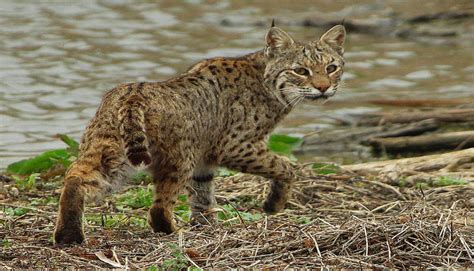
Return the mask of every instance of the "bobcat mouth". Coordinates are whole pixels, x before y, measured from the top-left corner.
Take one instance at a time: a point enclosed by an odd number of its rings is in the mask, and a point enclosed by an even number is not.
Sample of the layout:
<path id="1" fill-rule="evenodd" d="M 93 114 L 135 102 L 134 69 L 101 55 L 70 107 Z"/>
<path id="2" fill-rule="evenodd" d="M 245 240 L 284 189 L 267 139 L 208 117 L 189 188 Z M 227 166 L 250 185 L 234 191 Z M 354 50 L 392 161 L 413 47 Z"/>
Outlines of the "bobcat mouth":
<path id="1" fill-rule="evenodd" d="M 313 101 L 316 100 L 326 100 L 330 97 L 329 95 L 321 94 L 318 95 L 314 94 L 307 94 L 306 93 L 305 98 Z"/>

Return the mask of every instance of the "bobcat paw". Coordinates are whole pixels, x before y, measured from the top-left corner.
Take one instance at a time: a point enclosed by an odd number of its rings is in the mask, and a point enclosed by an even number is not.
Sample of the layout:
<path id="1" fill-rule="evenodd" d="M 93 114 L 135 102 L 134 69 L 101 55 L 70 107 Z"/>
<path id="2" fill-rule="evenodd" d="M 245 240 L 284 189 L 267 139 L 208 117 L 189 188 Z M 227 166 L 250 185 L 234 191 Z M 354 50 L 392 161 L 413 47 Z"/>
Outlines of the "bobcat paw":
<path id="1" fill-rule="evenodd" d="M 263 205 L 263 209 L 265 213 L 272 215 L 277 213 L 283 209 L 284 207 L 284 205 L 280 206 L 277 204 L 273 202 L 267 201 L 265 201 Z"/>
<path id="2" fill-rule="evenodd" d="M 83 231 L 80 228 L 76 227 L 60 227 L 62 228 L 57 228 L 54 233 L 54 239 L 56 244 L 64 245 L 68 245 L 76 243 L 77 244 L 81 244 L 84 242 L 85 238 Z"/>
<path id="3" fill-rule="evenodd" d="M 149 212 L 148 221 L 150 225 L 155 233 L 162 232 L 168 234 L 169 234 L 173 233 L 176 229 L 173 219 L 172 213 L 171 212 L 167 212 L 162 208 L 154 208 L 152 207 Z"/>

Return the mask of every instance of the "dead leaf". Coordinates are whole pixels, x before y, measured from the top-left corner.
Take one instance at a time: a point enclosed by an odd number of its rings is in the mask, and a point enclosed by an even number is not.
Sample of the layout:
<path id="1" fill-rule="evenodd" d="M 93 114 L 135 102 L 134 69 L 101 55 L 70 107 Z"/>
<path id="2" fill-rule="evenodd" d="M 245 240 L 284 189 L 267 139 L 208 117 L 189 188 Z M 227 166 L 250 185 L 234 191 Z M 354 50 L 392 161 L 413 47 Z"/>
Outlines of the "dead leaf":
<path id="1" fill-rule="evenodd" d="M 124 268 L 126 267 L 121 264 L 116 262 L 106 257 L 103 252 L 96 252 L 95 255 L 102 261 L 109 264 L 114 267 L 117 268 Z"/>

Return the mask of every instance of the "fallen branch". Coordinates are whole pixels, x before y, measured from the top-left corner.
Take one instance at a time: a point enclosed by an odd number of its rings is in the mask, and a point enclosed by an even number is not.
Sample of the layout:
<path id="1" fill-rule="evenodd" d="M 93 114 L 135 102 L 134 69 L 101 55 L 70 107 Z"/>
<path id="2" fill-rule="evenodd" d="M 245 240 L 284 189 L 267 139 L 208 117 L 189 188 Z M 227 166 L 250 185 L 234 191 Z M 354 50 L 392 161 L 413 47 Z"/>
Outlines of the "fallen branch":
<path id="1" fill-rule="evenodd" d="M 376 152 L 384 151 L 388 153 L 418 152 L 448 149 L 462 149 L 474 147 L 474 131 L 463 131 L 461 132 L 453 132 L 447 133 L 426 135 L 410 137 L 411 136 L 406 136 L 394 138 L 371 138 L 365 141 L 365 143 L 373 147 Z"/>
<path id="2" fill-rule="evenodd" d="M 392 100 L 386 99 L 376 99 L 367 101 L 368 103 L 378 105 L 390 106 L 409 107 L 426 107 L 447 106 L 451 106 L 468 104 L 474 100 L 470 99 L 430 99 L 395 99 L 397 100 L 391 99 Z"/>
<path id="3" fill-rule="evenodd" d="M 425 120 L 407 125 L 384 126 L 370 127 L 356 127 L 350 130 L 346 129 L 324 132 L 318 132 L 307 135 L 304 139 L 303 148 L 309 145 L 314 145 L 332 143 L 343 144 L 347 142 L 354 143 L 365 142 L 372 138 L 382 138 L 406 136 L 412 136 L 421 134 L 438 129 L 439 125 L 432 119 Z"/>
<path id="4" fill-rule="evenodd" d="M 474 109 L 449 109 L 451 110 L 446 110 L 423 112 L 414 112 L 392 113 L 383 113 L 367 114 L 356 123 L 360 126 L 371 126 L 384 124 L 389 123 L 408 123 L 415 122 L 428 119 L 433 119 L 439 122 L 470 122 L 474 121 Z"/>
<path id="5" fill-rule="evenodd" d="M 450 176 L 462 178 L 468 181 L 474 181 L 474 148 L 451 152 L 447 153 L 400 159 L 373 162 L 342 166 L 343 169 L 362 175 L 369 176 L 377 176 L 381 179 L 390 179 L 387 181 L 397 181 L 403 177 L 412 176 L 413 178 L 424 179 L 432 178 L 442 176 Z"/>

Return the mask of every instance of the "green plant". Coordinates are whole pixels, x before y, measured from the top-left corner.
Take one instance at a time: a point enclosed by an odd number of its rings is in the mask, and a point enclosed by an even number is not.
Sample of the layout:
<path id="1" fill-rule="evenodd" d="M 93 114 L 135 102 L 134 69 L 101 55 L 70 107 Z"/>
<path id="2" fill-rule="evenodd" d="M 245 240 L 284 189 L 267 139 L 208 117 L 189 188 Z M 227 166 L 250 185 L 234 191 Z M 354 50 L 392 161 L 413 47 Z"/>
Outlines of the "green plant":
<path id="1" fill-rule="evenodd" d="M 433 185 L 438 186 L 443 186 L 460 185 L 465 185 L 469 183 L 469 182 L 463 179 L 447 176 L 440 176 L 439 178 L 433 181 Z"/>
<path id="2" fill-rule="evenodd" d="M 324 163 L 315 163 L 312 165 L 312 169 L 318 174 L 325 174 L 323 175 L 331 174 L 335 174 L 340 172 L 341 170 L 342 169 L 338 166 L 334 164 Z"/>
<path id="3" fill-rule="evenodd" d="M 6 239 L 2 239 L 2 247 L 7 248 L 11 247 L 12 243 L 12 241 L 8 239 L 4 238 Z"/>
<path id="4" fill-rule="evenodd" d="M 151 177 L 147 172 L 143 171 L 139 171 L 135 173 L 131 178 L 133 182 L 139 184 L 143 182 L 144 183 L 148 184 L 152 182 L 152 178 Z"/>
<path id="5" fill-rule="evenodd" d="M 10 216 L 22 216 L 29 212 L 30 210 L 29 208 L 19 207 L 8 207 L 4 209 L 5 214 L 9 215 Z"/>
<path id="6" fill-rule="evenodd" d="M 220 177 L 226 177 L 235 175 L 236 173 L 235 171 L 229 170 L 230 169 L 220 167 L 219 169 L 218 167 L 217 173 L 216 175 Z"/>
<path id="7" fill-rule="evenodd" d="M 296 218 L 296 222 L 299 224 L 307 224 L 311 222 L 311 218 L 310 218 L 306 216 L 300 216 Z"/>
<path id="8" fill-rule="evenodd" d="M 303 143 L 303 139 L 301 138 L 280 134 L 272 134 L 269 138 L 267 145 L 270 150 L 274 152 L 288 157 L 293 160 L 296 160 L 296 158 L 292 153 L 293 150 L 298 147 Z"/>
<path id="9" fill-rule="evenodd" d="M 419 189 L 425 189 L 429 188 L 429 185 L 427 183 L 423 182 L 418 182 L 414 185 Z"/>
<path id="10" fill-rule="evenodd" d="M 45 198 L 33 199 L 31 200 L 30 205 L 34 206 L 41 205 L 52 205 L 56 206 L 58 204 L 59 198 L 56 196 L 49 196 Z"/>
<path id="11" fill-rule="evenodd" d="M 119 196 L 118 197 L 118 203 L 122 205 L 121 207 L 129 207 L 135 209 L 146 207 L 151 207 L 153 200 L 153 196 L 152 185 L 149 185 L 145 187 L 139 187 L 129 190 L 125 193 Z"/>
<path id="12" fill-rule="evenodd" d="M 57 136 L 69 147 L 64 149 L 59 149 L 47 151 L 36 156 L 32 158 L 23 160 L 10 164 L 7 168 L 7 172 L 20 175 L 25 175 L 42 172 L 47 170 L 57 164 L 61 164 L 65 167 L 69 166 L 73 157 L 77 157 L 78 149 L 78 143 L 74 140 L 66 135 L 60 134 Z"/>
<path id="13" fill-rule="evenodd" d="M 178 198 L 178 202 L 175 207 L 174 209 L 174 213 L 182 219 L 183 221 L 188 222 L 189 222 L 191 211 L 187 202 L 188 201 L 188 197 L 185 195 L 180 195 Z"/>
<path id="14" fill-rule="evenodd" d="M 13 176 L 13 177 L 15 180 L 15 184 L 19 190 L 30 190 L 36 186 L 36 180 L 39 179 L 39 173 L 34 173 L 28 176 L 29 177 L 22 178 L 18 176 Z"/>
<path id="15" fill-rule="evenodd" d="M 167 244 L 172 251 L 171 254 L 174 258 L 164 260 L 161 266 L 161 269 L 168 270 L 178 271 L 179 270 L 184 270 L 188 268 L 190 264 L 190 263 L 182 251 L 177 244 L 171 243 Z"/>
<path id="16" fill-rule="evenodd" d="M 125 206 L 126 207 L 136 209 L 143 208 L 147 208 L 151 207 L 153 200 L 153 196 L 152 185 L 148 185 L 147 187 L 139 187 L 129 190 L 125 193 L 119 196 L 117 201 L 118 205 L 118 208 L 123 210 Z M 187 202 L 188 200 L 187 195 L 179 195 L 177 203 L 174 210 L 175 214 L 180 217 L 183 221 L 188 222 L 191 212 Z"/>
<path id="17" fill-rule="evenodd" d="M 250 222 L 257 221 L 263 218 L 261 213 L 252 213 L 243 211 L 239 211 L 230 204 L 226 204 L 221 206 L 222 211 L 217 212 L 217 218 L 221 221 L 230 224 L 240 223 L 240 219 L 241 219 L 246 222 Z"/>
<path id="18" fill-rule="evenodd" d="M 144 228 L 148 227 L 147 221 L 145 217 L 139 217 L 129 216 L 125 214 L 116 214 L 112 215 L 102 214 L 89 214 L 85 216 L 85 217 L 89 224 L 91 224 L 99 226 L 103 226 L 104 228 L 111 229 L 123 227 L 131 227 Z"/>

